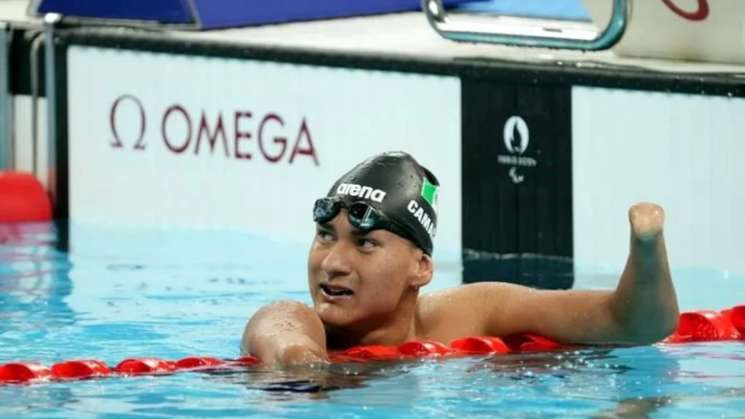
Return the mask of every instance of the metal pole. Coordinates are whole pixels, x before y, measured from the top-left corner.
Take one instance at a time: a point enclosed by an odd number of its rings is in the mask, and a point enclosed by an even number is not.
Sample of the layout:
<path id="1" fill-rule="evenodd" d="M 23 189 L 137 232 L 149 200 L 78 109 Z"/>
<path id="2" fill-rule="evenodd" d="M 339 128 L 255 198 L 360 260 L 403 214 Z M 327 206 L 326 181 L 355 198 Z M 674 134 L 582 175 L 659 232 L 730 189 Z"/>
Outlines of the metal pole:
<path id="1" fill-rule="evenodd" d="M 453 41 L 477 43 L 490 43 L 529 47 L 556 48 L 582 50 L 600 50 L 610 48 L 620 40 L 624 33 L 631 14 L 631 0 L 613 0 L 613 10 L 611 18 L 603 30 L 577 28 L 558 23 L 549 27 L 534 18 L 520 18 L 520 25 L 502 23 L 494 16 L 490 19 L 480 18 L 472 14 L 452 13 L 445 10 L 442 0 L 421 0 L 422 8 L 431 26 L 442 36 Z"/>
<path id="2" fill-rule="evenodd" d="M 62 18 L 61 14 L 52 13 L 44 15 L 45 37 L 45 90 L 47 101 L 47 143 L 48 155 L 47 159 L 48 171 L 48 187 L 52 202 L 55 207 L 58 205 L 59 192 L 57 188 L 57 109 L 56 63 L 55 38 L 55 28 Z"/>
<path id="3" fill-rule="evenodd" d="M 39 111 L 38 103 L 40 95 L 40 83 L 39 52 L 44 40 L 44 34 L 40 33 L 36 35 L 31 44 L 30 67 L 30 74 L 32 103 L 31 112 L 31 138 L 32 142 L 31 146 L 32 172 L 35 177 L 39 177 L 38 163 L 39 157 L 39 130 L 38 126 L 39 122 Z"/>
<path id="4" fill-rule="evenodd" d="M 14 149 L 12 141 L 13 137 L 12 126 L 12 116 L 11 112 L 12 106 L 9 86 L 10 76 L 9 44 L 10 38 L 8 32 L 8 25 L 4 22 L 0 22 L 0 170 L 9 169 L 13 169 L 14 164 Z"/>

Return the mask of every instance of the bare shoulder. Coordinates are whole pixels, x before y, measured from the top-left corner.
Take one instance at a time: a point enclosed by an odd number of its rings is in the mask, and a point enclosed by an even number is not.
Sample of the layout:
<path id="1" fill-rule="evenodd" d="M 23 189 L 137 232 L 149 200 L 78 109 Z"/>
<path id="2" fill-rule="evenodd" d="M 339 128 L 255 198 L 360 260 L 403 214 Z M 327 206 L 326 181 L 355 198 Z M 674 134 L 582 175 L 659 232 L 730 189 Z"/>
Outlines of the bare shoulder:
<path id="1" fill-rule="evenodd" d="M 308 306 L 298 301 L 290 300 L 279 300 L 262 306 L 259 310 L 258 309 L 252 318 L 276 315 L 315 315 L 315 312 Z"/>
<path id="2" fill-rule="evenodd" d="M 244 351 L 269 337 L 275 336 L 285 333 L 299 332 L 308 334 L 316 338 L 323 330 L 322 322 L 314 310 L 301 302 L 290 300 L 280 300 L 263 306 L 257 310 L 247 323 L 244 331 L 241 346 Z"/>
<path id="3" fill-rule="evenodd" d="M 437 340 L 446 341 L 467 335 L 481 335 L 487 332 L 487 325 L 495 308 L 503 306 L 517 293 L 523 292 L 526 288 L 517 285 L 500 282 L 481 282 L 461 286 L 433 293 L 424 294 L 419 297 L 417 315 L 422 337 Z"/>
<path id="4" fill-rule="evenodd" d="M 435 308 L 435 307 L 442 308 L 448 307 L 455 303 L 462 303 L 477 300 L 486 297 L 492 298 L 501 294 L 510 294 L 524 287 L 504 282 L 477 282 L 431 293 L 424 294 L 420 296 L 419 303 L 426 307 Z"/>
<path id="5" fill-rule="evenodd" d="M 277 331 L 279 332 L 290 329 L 296 329 L 303 325 L 311 325 L 317 327 L 321 326 L 321 320 L 312 308 L 300 302 L 291 300 L 280 300 L 268 304 L 261 307 L 250 319 L 246 327 L 246 331 L 250 331 L 253 329 L 258 329 L 263 332 L 269 330 Z"/>

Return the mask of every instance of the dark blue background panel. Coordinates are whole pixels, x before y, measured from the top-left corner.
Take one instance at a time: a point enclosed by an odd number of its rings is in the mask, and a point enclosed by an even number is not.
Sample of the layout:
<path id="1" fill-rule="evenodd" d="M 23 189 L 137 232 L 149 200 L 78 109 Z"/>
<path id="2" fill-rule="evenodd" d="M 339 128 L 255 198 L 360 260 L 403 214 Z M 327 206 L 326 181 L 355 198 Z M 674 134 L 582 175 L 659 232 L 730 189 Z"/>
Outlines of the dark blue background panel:
<path id="1" fill-rule="evenodd" d="M 257 0 L 198 0 L 196 4 L 203 27 L 220 27 L 271 23 L 364 15 L 420 9 L 420 0 L 322 0 L 318 1 L 298 0 L 274 0 L 270 2 Z M 469 0 L 446 0 L 445 5 L 452 5 L 465 2 Z"/>
<path id="2" fill-rule="evenodd" d="M 108 19 L 120 19 L 154 21 L 164 23 L 181 24 L 194 22 L 193 16 L 185 1 L 179 0 L 58 0 L 42 0 L 37 9 L 38 13 L 43 14 L 53 12 L 68 16 Z"/>
<path id="3" fill-rule="evenodd" d="M 419 10 L 420 0 L 321 0 L 317 1 L 299 0 L 193 0 L 194 12 L 186 0 L 42 0 L 37 10 L 41 14 L 53 12 L 68 16 L 108 19 L 123 19 L 149 21 L 164 23 L 193 23 L 204 29 L 318 19 L 383 13 L 410 10 Z M 450 6 L 474 0 L 445 0 L 446 5 Z"/>

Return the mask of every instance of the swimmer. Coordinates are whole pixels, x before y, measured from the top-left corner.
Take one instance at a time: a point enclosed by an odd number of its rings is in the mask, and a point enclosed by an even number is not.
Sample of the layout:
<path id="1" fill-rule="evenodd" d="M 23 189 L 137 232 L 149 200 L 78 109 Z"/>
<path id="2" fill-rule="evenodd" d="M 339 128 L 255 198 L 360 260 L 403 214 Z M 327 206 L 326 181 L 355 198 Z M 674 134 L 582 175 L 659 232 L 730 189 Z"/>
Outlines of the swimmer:
<path id="1" fill-rule="evenodd" d="M 677 300 L 669 269 L 663 235 L 664 213 L 662 208 L 652 203 L 639 203 L 630 208 L 630 252 L 617 288 L 613 291 L 541 290 L 507 283 L 487 282 L 465 285 L 441 292 L 420 295 L 420 289 L 430 282 L 433 275 L 432 242 L 437 226 L 436 202 L 439 184 L 435 176 L 406 153 L 390 152 L 367 159 L 342 176 L 332 187 L 327 196 L 316 200 L 313 210 L 316 232 L 308 256 L 308 281 L 313 307 L 294 301 L 279 301 L 260 308 L 247 323 L 241 343 L 242 351 L 257 356 L 269 367 L 328 362 L 327 352 L 359 345 L 397 345 L 406 341 L 428 339 L 447 343 L 460 337 L 480 335 L 499 336 L 530 332 L 549 337 L 564 343 L 593 344 L 647 344 L 663 339 L 675 330 L 678 317 Z"/>

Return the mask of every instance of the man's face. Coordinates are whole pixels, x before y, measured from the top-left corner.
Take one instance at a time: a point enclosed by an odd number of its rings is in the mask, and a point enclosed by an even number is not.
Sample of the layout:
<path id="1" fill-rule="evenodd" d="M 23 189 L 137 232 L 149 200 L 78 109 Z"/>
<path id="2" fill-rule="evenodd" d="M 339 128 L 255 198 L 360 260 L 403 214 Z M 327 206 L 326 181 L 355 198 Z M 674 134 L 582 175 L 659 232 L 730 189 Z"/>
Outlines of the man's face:
<path id="1" fill-rule="evenodd" d="M 421 258 L 427 256 L 409 241 L 385 230 L 374 230 L 364 234 L 349 224 L 346 210 L 342 210 L 334 219 L 324 224 L 317 224 L 317 230 L 310 251 L 308 265 L 309 286 L 316 313 L 327 326 L 338 327 L 374 327 L 378 323 L 384 322 L 397 313 L 397 309 L 408 292 L 416 292 L 416 287 L 421 281 Z"/>

